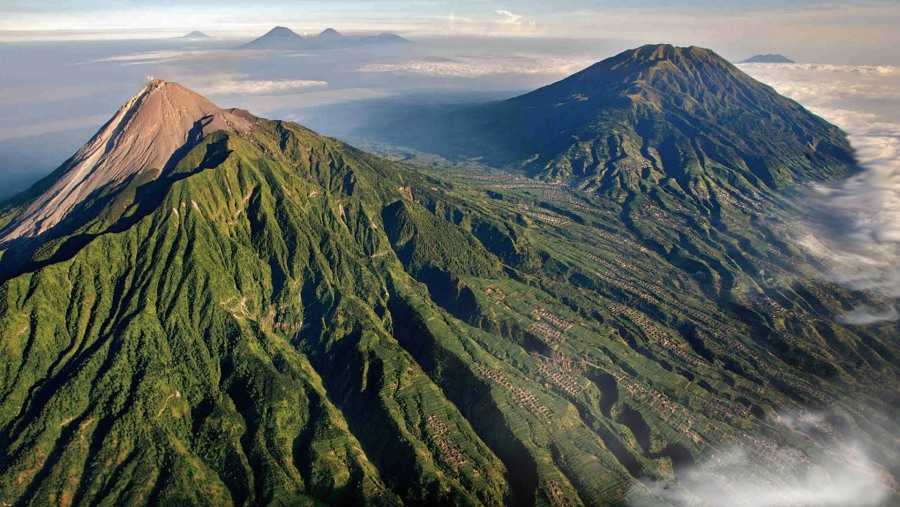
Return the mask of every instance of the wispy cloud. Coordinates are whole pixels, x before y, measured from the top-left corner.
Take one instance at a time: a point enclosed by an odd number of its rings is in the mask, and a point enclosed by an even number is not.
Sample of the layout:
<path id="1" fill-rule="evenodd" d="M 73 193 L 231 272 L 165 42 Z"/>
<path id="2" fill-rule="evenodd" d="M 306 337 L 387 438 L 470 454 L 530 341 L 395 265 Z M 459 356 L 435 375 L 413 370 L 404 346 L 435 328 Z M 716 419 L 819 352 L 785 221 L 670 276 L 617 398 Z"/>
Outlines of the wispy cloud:
<path id="1" fill-rule="evenodd" d="M 468 57 L 423 59 L 404 62 L 380 63 L 367 64 L 359 68 L 359 72 L 413 74 L 440 77 L 476 78 L 493 75 L 508 74 L 531 75 L 535 74 L 552 75 L 567 75 L 581 70 L 595 62 L 591 59 L 581 58 L 572 59 L 539 55 L 514 55 L 503 57 L 490 57 L 476 56 Z"/>
<path id="2" fill-rule="evenodd" d="M 21 138 L 52 133 L 61 132 L 91 127 L 99 127 L 109 120 L 110 115 L 96 115 L 94 116 L 86 116 L 39 123 L 20 125 L 10 127 L 0 128 L 0 140 L 5 139 Z"/>
<path id="3" fill-rule="evenodd" d="M 523 16 L 515 14 L 508 10 L 495 10 L 495 13 L 503 17 L 503 19 L 499 22 L 507 24 L 521 24 Z"/>
<path id="4" fill-rule="evenodd" d="M 526 34 L 535 33 L 537 29 L 537 25 L 536 21 L 527 19 L 521 14 L 517 14 L 509 10 L 498 9 L 494 12 L 501 17 L 494 22 L 498 31 L 507 34 Z"/>
<path id="5" fill-rule="evenodd" d="M 391 96 L 391 93 L 381 90 L 366 88 L 355 88 L 328 90 L 314 89 L 297 93 L 246 95 L 234 100 L 236 96 L 223 97 L 219 105 L 225 107 L 237 106 L 248 110 L 257 115 L 264 115 L 274 112 L 279 112 L 279 118 L 288 119 L 296 118 L 296 111 L 311 108 L 335 104 L 386 98 Z"/>
<path id="6" fill-rule="evenodd" d="M 124 65 L 137 65 L 154 64 L 169 61 L 188 58 L 192 56 L 194 52 L 178 50 L 168 50 L 166 51 L 158 51 L 142 52 L 123 55 L 119 55 L 107 57 L 95 60 L 92 62 L 118 62 Z"/>
<path id="7" fill-rule="evenodd" d="M 866 306 L 862 306 L 838 316 L 838 321 L 848 324 L 857 325 L 866 325 L 894 321 L 900 318 L 900 314 L 895 307 L 891 306 L 887 308 L 874 308 Z"/>
<path id="8" fill-rule="evenodd" d="M 278 80 L 254 80 L 242 79 L 247 75 L 235 74 L 230 74 L 198 86 L 199 90 L 208 95 L 256 95 L 275 94 L 327 87 L 329 83 L 319 80 L 292 80 L 288 79 Z"/>

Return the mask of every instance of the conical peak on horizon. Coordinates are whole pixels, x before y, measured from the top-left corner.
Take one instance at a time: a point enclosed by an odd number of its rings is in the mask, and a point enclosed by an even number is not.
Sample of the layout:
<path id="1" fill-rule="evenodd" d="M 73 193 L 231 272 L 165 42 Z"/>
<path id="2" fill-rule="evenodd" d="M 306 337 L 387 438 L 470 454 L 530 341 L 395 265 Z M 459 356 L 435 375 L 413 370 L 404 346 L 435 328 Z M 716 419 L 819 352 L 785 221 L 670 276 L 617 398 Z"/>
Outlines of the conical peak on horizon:
<path id="1" fill-rule="evenodd" d="M 264 36 L 274 36 L 297 37 L 303 37 L 289 28 L 282 26 L 276 26 L 264 34 Z"/>
<path id="2" fill-rule="evenodd" d="M 37 236 L 55 226 L 80 204 L 107 186 L 121 183 L 136 175 L 153 172 L 152 178 L 158 178 L 169 168 L 174 155 L 185 148 L 198 143 L 208 135 L 217 131 L 245 133 L 251 130 L 255 117 L 244 111 L 221 109 L 206 98 L 177 83 L 152 78 L 138 93 L 125 103 L 107 123 L 58 171 L 59 177 L 24 210 L 14 224 L 0 234 L 0 244 L 19 238 Z"/>
<path id="3" fill-rule="evenodd" d="M 768 63 L 785 64 L 796 63 L 795 61 L 788 58 L 780 54 L 759 54 L 750 58 L 743 60 L 737 63 Z"/>
<path id="4" fill-rule="evenodd" d="M 211 38 L 210 36 L 203 32 L 195 30 L 181 37 L 181 38 L 188 39 L 206 39 Z"/>
<path id="5" fill-rule="evenodd" d="M 300 49 L 326 49 L 380 44 L 407 43 L 412 42 L 396 34 L 385 32 L 375 35 L 354 34 L 346 35 L 330 27 L 315 35 L 301 35 L 284 26 L 276 26 L 264 34 L 239 47 L 241 49 L 295 50 Z"/>

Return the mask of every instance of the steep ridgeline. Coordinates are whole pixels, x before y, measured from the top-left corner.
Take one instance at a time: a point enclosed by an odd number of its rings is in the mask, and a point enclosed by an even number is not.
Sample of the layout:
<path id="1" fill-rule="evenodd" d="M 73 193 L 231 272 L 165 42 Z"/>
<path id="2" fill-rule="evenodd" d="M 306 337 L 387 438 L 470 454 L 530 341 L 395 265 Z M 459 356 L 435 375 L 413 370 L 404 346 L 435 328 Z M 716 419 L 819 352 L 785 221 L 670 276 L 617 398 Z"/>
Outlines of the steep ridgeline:
<path id="1" fill-rule="evenodd" d="M 773 187 L 800 180 L 833 178 L 845 175 L 853 158 L 845 135 L 838 129 L 743 73 L 708 49 L 663 45 L 645 46 L 608 59 L 562 81 L 505 103 L 502 110 L 521 112 L 522 117 L 511 120 L 517 125 L 538 126 L 535 130 L 511 127 L 522 140 L 521 153 L 539 156 L 524 167 L 548 177 L 567 176 L 591 179 L 598 187 L 618 179 L 624 186 L 631 178 L 670 179 L 689 193 L 697 193 L 718 181 L 739 178 L 744 185 Z"/>
<path id="2" fill-rule="evenodd" d="M 576 182 L 579 186 L 619 195 L 624 190 L 645 190 L 659 186 L 707 202 L 711 189 L 750 191 L 783 186 L 792 182 L 833 178 L 847 174 L 854 161 L 844 132 L 758 82 L 710 50 L 694 47 L 681 48 L 668 45 L 648 45 L 613 56 L 559 82 L 506 101 L 469 107 L 421 120 L 404 118 L 390 128 L 380 127 L 367 132 L 375 137 L 391 135 L 390 141 L 455 158 L 479 157 L 492 166 L 512 168 L 544 179 Z"/>
<path id="3" fill-rule="evenodd" d="M 736 506 L 750 498 L 733 480 L 751 477 L 776 495 L 793 493 L 811 477 L 826 483 L 852 473 L 872 473 L 890 486 L 897 461 L 890 410 L 896 404 L 896 330 L 888 325 L 852 328 L 834 322 L 835 314 L 871 300 L 806 276 L 803 258 L 772 233 L 780 215 L 754 220 L 765 204 L 723 203 L 722 217 L 732 228 L 710 232 L 708 221 L 644 204 L 635 209 L 646 237 L 634 232 L 620 203 L 593 193 L 501 172 L 469 173 L 431 172 L 381 159 L 292 124 L 219 109 L 173 83 L 154 82 L 52 178 L 2 211 L 6 231 L 34 232 L 27 249 L 8 239 L 0 266 L 0 505 L 297 505 L 503 505 L 700 504 L 712 494 L 732 494 Z M 132 128 L 156 102 L 165 121 Z M 874 449 L 866 458 L 842 451 L 849 442 Z M 33 217 L 39 199 L 57 225 Z M 722 459 L 744 468 L 722 472 Z"/>
<path id="4" fill-rule="evenodd" d="M 26 197 L 31 201 L 15 216 L 15 222 L 0 231 L 0 244 L 43 234 L 67 219 L 74 219 L 88 203 L 102 196 L 106 196 L 130 182 L 148 182 L 167 175 L 181 156 L 208 134 L 215 131 L 248 132 L 254 120 L 248 113 L 237 110 L 222 110 L 204 98 L 177 84 L 156 80 L 149 83 L 117 112 L 115 116 L 80 150 L 60 168 L 34 187 Z"/>

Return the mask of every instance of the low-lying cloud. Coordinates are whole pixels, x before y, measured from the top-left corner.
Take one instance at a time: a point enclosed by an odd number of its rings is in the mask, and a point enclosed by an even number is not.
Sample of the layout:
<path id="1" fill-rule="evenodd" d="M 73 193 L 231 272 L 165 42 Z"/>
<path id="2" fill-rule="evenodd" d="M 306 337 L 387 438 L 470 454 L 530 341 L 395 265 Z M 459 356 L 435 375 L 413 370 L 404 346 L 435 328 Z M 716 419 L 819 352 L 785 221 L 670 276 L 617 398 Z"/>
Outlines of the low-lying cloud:
<path id="1" fill-rule="evenodd" d="M 195 52 L 179 50 L 165 50 L 161 51 L 140 52 L 122 55 L 116 55 L 95 60 L 92 62 L 116 62 L 125 65 L 147 65 L 188 58 L 194 55 Z"/>
<path id="2" fill-rule="evenodd" d="M 292 80 L 288 79 L 278 80 L 251 80 L 224 79 L 207 86 L 203 87 L 204 92 L 210 95 L 257 95 L 282 93 L 315 88 L 321 88 L 329 86 L 326 81 L 316 80 Z"/>
<path id="3" fill-rule="evenodd" d="M 740 64 L 742 69 L 756 78 L 772 86 L 781 93 L 798 101 L 807 106 L 832 108 L 864 100 L 900 100 L 900 90 L 897 86 L 900 81 L 900 66 L 861 66 L 826 64 L 798 63 L 796 64 Z"/>
<path id="4" fill-rule="evenodd" d="M 568 75 L 584 69 L 595 62 L 589 59 L 572 59 L 535 55 L 517 55 L 506 57 L 487 57 L 477 56 L 469 57 L 420 59 L 406 62 L 376 63 L 364 65 L 358 69 L 360 72 L 412 74 L 439 77 L 480 78 L 486 76 L 507 74 L 530 75 Z"/>
<path id="5" fill-rule="evenodd" d="M 755 64 L 743 65 L 742 69 L 847 131 L 863 170 L 848 179 L 830 184 L 817 185 L 809 202 L 811 219 L 801 229 L 798 242 L 827 266 L 825 275 L 831 280 L 850 289 L 864 291 L 889 300 L 900 298 L 900 67 L 803 64 L 779 65 Z M 900 319 L 895 305 L 886 300 L 882 308 L 858 308 L 838 317 L 843 322 L 850 324 L 866 324 Z"/>
<path id="6" fill-rule="evenodd" d="M 328 88 L 329 82 L 321 80 L 291 79 L 259 79 L 243 73 L 221 72 L 217 73 L 187 74 L 178 73 L 174 76 L 157 76 L 174 79 L 191 89 L 202 95 L 212 97 L 227 97 L 240 96 L 250 100 L 252 96 L 281 95 Z"/>
<path id="7" fill-rule="evenodd" d="M 848 324 L 859 325 L 866 325 L 889 321 L 894 321 L 900 318 L 900 312 L 893 306 L 885 308 L 875 308 L 866 306 L 862 306 L 838 316 L 838 321 Z"/>
<path id="8" fill-rule="evenodd" d="M 864 507 L 882 505 L 890 498 L 896 486 L 883 467 L 874 461 L 858 441 L 835 438 L 813 442 L 809 435 L 830 431 L 823 415 L 808 411 L 781 414 L 773 418 L 777 432 L 789 432 L 808 440 L 803 450 L 778 443 L 773 437 L 758 433 L 748 433 L 741 439 L 726 443 L 708 453 L 697 464 L 675 469 L 679 479 L 674 482 L 644 479 L 634 492 L 645 488 L 654 496 L 676 505 L 691 503 L 694 496 L 714 507 L 793 507 L 809 506 L 834 507 Z M 635 501 L 634 505 L 645 505 L 643 501 Z M 641 498 L 640 494 L 633 494 L 631 498 Z"/>

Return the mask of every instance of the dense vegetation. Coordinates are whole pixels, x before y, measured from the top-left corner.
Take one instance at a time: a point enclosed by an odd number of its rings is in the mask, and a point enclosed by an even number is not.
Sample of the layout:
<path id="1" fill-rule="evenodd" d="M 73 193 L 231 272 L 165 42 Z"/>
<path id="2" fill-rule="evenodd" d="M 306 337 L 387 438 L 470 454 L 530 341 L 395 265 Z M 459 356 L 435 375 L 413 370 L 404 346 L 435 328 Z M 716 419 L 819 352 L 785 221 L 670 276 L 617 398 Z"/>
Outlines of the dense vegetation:
<path id="1" fill-rule="evenodd" d="M 417 109 L 384 117 L 362 132 L 369 136 L 452 158 L 477 158 L 493 166 L 513 169 L 551 181 L 576 181 L 579 187 L 617 194 L 622 188 L 647 190 L 663 182 L 698 200 L 709 200 L 710 187 L 735 187 L 739 190 L 781 187 L 799 181 L 831 179 L 844 175 L 854 161 L 844 132 L 755 80 L 710 50 L 695 47 L 683 48 L 666 45 L 647 45 L 606 59 L 563 80 L 527 94 L 501 102 L 446 108 Z"/>
<path id="2" fill-rule="evenodd" d="M 752 460 L 747 472 L 774 485 L 798 485 L 804 466 L 823 474 L 850 458 L 828 450 L 851 439 L 870 447 L 877 470 L 889 477 L 898 465 L 893 443 L 897 348 L 895 324 L 848 328 L 833 317 L 871 299 L 819 280 L 810 261 L 783 237 L 791 211 L 778 207 L 762 173 L 785 174 L 766 164 L 759 174 L 736 159 L 727 170 L 744 175 L 740 182 L 709 163 L 697 169 L 706 183 L 706 199 L 686 198 L 674 168 L 635 181 L 610 198 L 600 169 L 562 182 L 552 181 L 568 169 L 535 179 L 483 167 L 451 172 L 389 162 L 289 123 L 260 120 L 251 134 L 212 134 L 186 154 L 171 174 L 152 182 L 132 181 L 98 197 L 48 240 L 0 258 L 0 502 L 18 505 L 145 504 L 487 504 L 589 505 L 662 502 L 645 483 L 661 480 L 688 505 L 702 500 L 684 472 L 720 447 L 739 441 Z M 826 177 L 849 156 L 836 133 L 829 148 L 803 162 Z M 816 420 L 814 431 L 785 423 L 785 415 Z M 770 460 L 782 448 L 796 449 L 788 462 Z M 733 478 L 722 476 L 720 487 L 727 491 Z M 17 204 L 1 215 L 13 221 Z M 798 140 L 811 127 L 797 124 Z"/>

